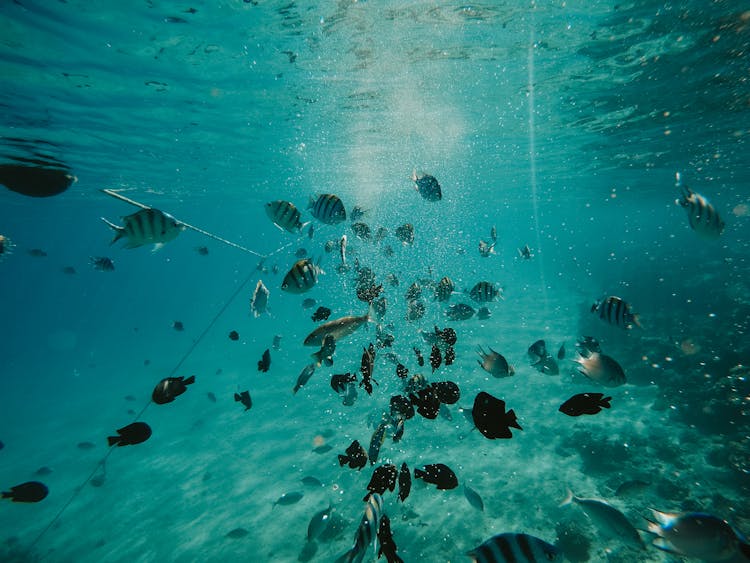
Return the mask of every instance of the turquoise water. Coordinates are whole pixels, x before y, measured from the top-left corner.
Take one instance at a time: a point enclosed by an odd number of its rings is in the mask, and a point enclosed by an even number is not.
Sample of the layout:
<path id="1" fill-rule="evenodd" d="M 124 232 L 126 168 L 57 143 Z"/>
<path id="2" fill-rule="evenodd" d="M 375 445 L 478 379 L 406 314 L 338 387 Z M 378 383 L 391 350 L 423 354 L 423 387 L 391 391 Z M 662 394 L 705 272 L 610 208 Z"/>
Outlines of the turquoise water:
<path id="1" fill-rule="evenodd" d="M 49 486 L 49 496 L 38 504 L 0 502 L 0 559 L 11 561 L 297 561 L 306 546 L 307 525 L 315 513 L 333 504 L 334 523 L 316 540 L 313 561 L 333 561 L 352 545 L 373 465 L 358 472 L 338 466 L 337 458 L 355 438 L 366 447 L 390 396 L 403 392 L 388 351 L 431 381 L 454 380 L 463 395 L 447 418 L 408 420 L 402 441 L 385 440 L 376 465 L 445 463 L 455 471 L 461 486 L 448 492 L 415 484 L 403 506 L 390 491 L 383 496 L 400 556 L 407 561 L 468 561 L 465 553 L 496 533 L 525 532 L 565 548 L 568 561 L 675 561 L 651 546 L 641 552 L 603 534 L 578 506 L 558 507 L 567 492 L 608 500 L 642 530 L 650 510 L 710 512 L 750 534 L 750 461 L 748 293 L 750 86 L 750 3 L 746 2 L 412 2 L 35 2 L 20 0 L 0 5 L 0 165 L 31 157 L 64 165 L 78 180 L 61 195 L 42 199 L 0 190 L 0 233 L 14 244 L 1 258 L 0 489 L 37 479 Z M 333 367 L 321 367 L 295 396 L 290 392 L 314 348 L 303 346 L 316 306 L 332 308 L 332 318 L 368 311 L 355 294 L 355 271 L 337 272 L 338 256 L 323 247 L 345 233 L 349 239 L 349 260 L 371 268 L 384 289 L 395 345 L 376 354 L 373 395 L 360 391 L 354 406 L 344 406 L 329 384 L 331 374 L 358 371 L 363 347 L 376 340 L 374 323 L 337 343 Z M 188 229 L 159 250 L 121 248 L 100 216 L 116 223 L 137 208 L 98 191 L 109 188 L 267 257 L 260 272 L 258 257 Z M 448 275 L 461 293 L 483 279 L 504 287 L 504 300 L 489 304 L 491 318 L 450 322 L 444 306 L 427 297 L 425 318 L 408 322 L 404 294 L 410 284 Z M 488 441 L 460 414 L 481 390 L 505 400 L 524 427 L 509 440 Z M 383 242 L 357 240 L 349 221 L 331 227 L 311 218 L 306 202 L 315 193 L 336 193 L 349 211 L 361 205 L 367 225 L 390 230 Z M 575 341 L 591 335 L 625 368 L 627 385 L 604 389 L 575 371 Z M 674 180 L 678 171 L 690 187 L 710 199 L 727 224 L 718 240 L 706 240 L 690 229 Z M 418 332 L 438 325 L 458 332 L 454 365 L 419 369 L 412 348 L 431 351 Z M 326 275 L 305 295 L 290 295 L 279 288 L 300 247 L 320 263 Z M 619 295 L 639 313 L 644 329 L 624 330 L 606 325 L 588 310 L 602 295 Z M 291 200 L 314 225 L 314 238 L 282 232 L 265 216 L 265 202 Z M 574 394 L 597 391 L 612 395 L 612 408 L 594 416 L 566 417 L 557 408 Z M 530 365 L 526 348 L 544 338 L 553 355 L 564 342 L 568 352 L 557 375 L 542 374 Z M 144 444 L 107 450 L 106 437 L 140 416 L 154 431 Z M 148 404 L 155 384 L 172 375 L 196 375 L 196 383 L 169 405 Z M 500 351 L 516 369 L 515 377 L 497 380 L 477 366 L 477 345 Z M 423 201 L 410 178 L 413 169 L 439 179 L 443 200 Z M 248 304 L 258 278 L 270 289 L 270 315 L 253 318 Z M 393 231 L 406 222 L 415 224 L 414 246 L 402 246 Z M 495 254 L 482 258 L 476 248 L 497 227 Z M 109 256 L 116 265 L 111 273 L 92 269 L 90 257 Z M 464 483 L 482 495 L 483 513 L 463 497 Z M 247 388 L 254 404 L 246 413 L 232 395 Z M 273 506 L 282 493 L 304 492 L 297 504 Z M 622 482 L 649 482 L 627 495 L 614 495 Z M 268 374 L 255 368 L 267 347 L 273 359 Z M 522 261 L 517 250 L 528 243 L 534 257 Z M 306 475 L 321 480 L 320 488 L 299 482 Z M 476 304 L 459 292 L 449 302 Z M 393 272 L 401 283 L 395 288 L 384 280 Z"/>

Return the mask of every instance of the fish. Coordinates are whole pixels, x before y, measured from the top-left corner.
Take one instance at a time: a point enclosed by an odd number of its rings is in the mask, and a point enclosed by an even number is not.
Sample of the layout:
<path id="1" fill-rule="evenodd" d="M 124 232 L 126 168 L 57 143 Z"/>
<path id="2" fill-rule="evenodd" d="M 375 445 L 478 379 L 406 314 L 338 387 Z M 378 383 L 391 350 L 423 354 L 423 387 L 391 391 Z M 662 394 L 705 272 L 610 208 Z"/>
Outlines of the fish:
<path id="1" fill-rule="evenodd" d="M 407 397 L 400 395 L 395 395 L 390 398 L 389 407 L 390 405 L 390 416 L 394 419 L 404 419 L 408 420 L 414 417 L 415 413 L 414 407 Z"/>
<path id="2" fill-rule="evenodd" d="M 465 497 L 471 506 L 481 512 L 485 511 L 484 510 L 484 504 L 482 499 L 480 495 L 475 490 L 468 486 L 469 485 L 464 484 L 463 491 Z"/>
<path id="3" fill-rule="evenodd" d="M 613 397 L 606 397 L 601 393 L 584 393 L 575 395 L 562 404 L 559 408 L 559 411 L 569 416 L 574 417 L 580 416 L 584 414 L 593 415 L 601 412 L 602 408 L 611 408 L 610 401 Z"/>
<path id="4" fill-rule="evenodd" d="M 414 228 L 411 223 L 407 223 L 400 226 L 395 230 L 395 236 L 401 241 L 403 245 L 412 245 L 414 242 Z"/>
<path id="5" fill-rule="evenodd" d="M 565 357 L 566 353 L 565 347 L 565 343 L 562 343 L 560 347 L 557 354 L 557 359 L 562 361 Z"/>
<path id="6" fill-rule="evenodd" d="M 451 305 L 445 312 L 445 314 L 451 321 L 468 320 L 475 314 L 475 310 L 470 306 L 463 303 Z"/>
<path id="7" fill-rule="evenodd" d="M 423 300 L 417 300 L 409 301 L 407 305 L 407 312 L 405 317 L 407 321 L 415 321 L 420 319 L 424 317 L 426 310 L 426 306 Z"/>
<path id="8" fill-rule="evenodd" d="M 371 465 L 374 465 L 378 458 L 380 449 L 385 439 L 385 432 L 388 426 L 387 422 L 381 421 L 374 432 L 371 438 L 368 450 L 368 458 Z"/>
<path id="9" fill-rule="evenodd" d="M 298 503 L 304 496 L 304 493 L 296 491 L 292 492 L 284 493 L 273 503 L 274 508 L 277 505 L 287 506 Z"/>
<path id="10" fill-rule="evenodd" d="M 667 513 L 651 509 L 654 521 L 648 520 L 648 532 L 657 536 L 651 543 L 657 548 L 680 556 L 698 559 L 705 561 L 744 561 L 750 558 L 750 544 L 726 521 L 710 514 L 700 512 L 678 513 Z"/>
<path id="11" fill-rule="evenodd" d="M 432 202 L 438 201 L 442 199 L 442 192 L 441 187 L 436 178 L 428 174 L 424 174 L 419 177 L 415 169 L 412 173 L 412 180 L 415 185 L 415 190 L 421 195 L 424 200 Z"/>
<path id="12" fill-rule="evenodd" d="M 115 271 L 115 265 L 113 260 L 107 257 L 100 256 L 98 257 L 90 257 L 90 262 L 95 270 L 104 271 Z"/>
<path id="13" fill-rule="evenodd" d="M 362 240 L 369 240 L 372 235 L 370 227 L 366 223 L 360 222 L 356 222 L 351 225 L 351 227 L 357 237 Z"/>
<path id="14" fill-rule="evenodd" d="M 483 391 L 475 397 L 474 405 L 471 412 L 473 421 L 478 430 L 488 439 L 508 439 L 512 438 L 511 427 L 520 430 L 523 428 L 518 424 L 516 415 L 513 409 L 506 412 L 505 407 L 505 402 Z"/>
<path id="15" fill-rule="evenodd" d="M 311 476 L 305 476 L 300 480 L 305 486 L 314 487 L 321 487 L 324 485 L 323 484 L 320 480 L 315 477 Z"/>
<path id="16" fill-rule="evenodd" d="M 446 420 L 451 421 L 453 420 L 452 414 L 450 410 L 447 406 L 446 404 L 441 402 L 440 405 L 439 409 L 439 413 L 438 413 L 440 417 Z"/>
<path id="17" fill-rule="evenodd" d="M 176 377 L 168 377 L 163 379 L 157 384 L 152 393 L 152 399 L 155 404 L 165 404 L 173 401 L 178 396 L 182 394 L 187 390 L 187 386 L 195 383 L 195 376 L 193 375 L 185 379 L 184 376 Z"/>
<path id="18" fill-rule="evenodd" d="M 402 503 L 409 495 L 411 487 L 411 474 L 409 470 L 408 465 L 404 462 L 401 467 L 398 478 L 398 498 Z"/>
<path id="19" fill-rule="evenodd" d="M 636 479 L 623 482 L 617 488 L 613 494 L 617 497 L 624 497 L 626 498 L 639 493 L 651 485 L 652 483 Z"/>
<path id="20" fill-rule="evenodd" d="M 152 431 L 149 425 L 143 422 L 135 422 L 116 430 L 118 436 L 110 436 L 107 438 L 109 446 L 117 445 L 119 447 L 138 444 L 146 441 L 151 436 Z"/>
<path id="21" fill-rule="evenodd" d="M 485 306 L 481 307 L 477 310 L 477 318 L 481 320 L 485 320 L 491 317 L 491 311 Z"/>
<path id="22" fill-rule="evenodd" d="M 228 338 L 233 341 L 238 341 L 240 336 L 238 332 L 235 330 L 229 331 Z"/>
<path id="23" fill-rule="evenodd" d="M 308 542 L 316 539 L 325 531 L 328 526 L 333 506 L 329 504 L 328 508 L 319 511 L 313 515 L 308 525 L 307 536 Z"/>
<path id="24" fill-rule="evenodd" d="M 312 449 L 313 452 L 317 454 L 324 454 L 333 449 L 332 445 L 326 444 L 322 444 L 318 446 L 317 446 Z"/>
<path id="25" fill-rule="evenodd" d="M 491 228 L 490 235 L 491 240 L 495 243 L 497 242 L 497 232 L 496 227 L 494 224 Z"/>
<path id="26" fill-rule="evenodd" d="M 386 238 L 388 236 L 389 232 L 387 228 L 381 226 L 377 230 L 374 236 L 376 242 L 380 242 Z"/>
<path id="27" fill-rule="evenodd" d="M 392 464 L 386 464 L 376 467 L 367 486 L 368 492 L 363 499 L 365 502 L 374 493 L 381 495 L 387 490 L 393 491 L 396 485 L 398 470 L 396 466 Z"/>
<path id="28" fill-rule="evenodd" d="M 615 296 L 607 296 L 592 304 L 591 309 L 591 313 L 597 313 L 598 317 L 609 324 L 628 330 L 635 326 L 642 328 L 638 314 L 633 313 L 630 305 L 619 297 Z"/>
<path id="29" fill-rule="evenodd" d="M 437 284 L 434 289 L 433 294 L 434 300 L 441 302 L 449 301 L 448 300 L 454 292 L 455 286 L 452 280 L 448 277 L 444 276 Z"/>
<path id="30" fill-rule="evenodd" d="M 184 325 L 182 321 L 177 320 L 172 322 L 172 327 L 175 331 L 180 332 L 184 331 Z"/>
<path id="31" fill-rule="evenodd" d="M 439 340 L 450 346 L 456 344 L 457 340 L 457 333 L 453 328 L 449 327 L 439 330 L 436 325 L 434 328 L 435 333 Z"/>
<path id="32" fill-rule="evenodd" d="M 555 360 L 551 355 L 547 355 L 534 364 L 531 365 L 536 368 L 540 373 L 552 375 L 559 375 L 559 366 Z"/>
<path id="33" fill-rule="evenodd" d="M 446 350 L 444 356 L 444 362 L 446 366 L 451 366 L 454 362 L 456 357 L 454 348 L 450 345 Z"/>
<path id="34" fill-rule="evenodd" d="M 305 298 L 302 303 L 302 307 L 305 309 L 309 309 L 315 306 L 317 302 L 316 301 L 315 299 L 311 298 Z"/>
<path id="35" fill-rule="evenodd" d="M 348 372 L 344 374 L 336 374 L 332 375 L 330 384 L 332 388 L 335 392 L 340 393 L 344 391 L 348 383 L 356 381 L 356 375 L 355 375 Z"/>
<path id="36" fill-rule="evenodd" d="M 594 338 L 590 336 L 585 336 L 578 339 L 576 343 L 576 349 L 581 355 L 585 357 L 589 356 L 593 352 L 601 352 L 601 347 L 598 341 Z"/>
<path id="37" fill-rule="evenodd" d="M 394 427 L 394 431 L 392 435 L 392 439 L 394 443 L 398 443 L 403 436 L 405 429 L 405 418 L 398 418 L 393 426 Z"/>
<path id="38" fill-rule="evenodd" d="M 386 275 L 386 281 L 388 282 L 391 287 L 398 287 L 400 283 L 398 278 L 395 273 L 390 273 Z"/>
<path id="39" fill-rule="evenodd" d="M 479 240 L 478 250 L 481 257 L 488 257 L 493 254 L 495 254 L 494 247 L 495 247 L 495 243 L 490 244 L 483 240 Z"/>
<path id="40" fill-rule="evenodd" d="M 454 472 L 447 465 L 440 463 L 435 464 L 429 464 L 419 468 L 414 468 L 414 478 L 421 479 L 426 483 L 435 484 L 438 490 L 449 490 L 458 487 L 458 480 Z"/>
<path id="41" fill-rule="evenodd" d="M 216 395 L 212 392 L 207 392 L 207 397 L 211 403 L 216 403 L 217 401 Z"/>
<path id="42" fill-rule="evenodd" d="M 580 506 L 601 533 L 606 536 L 620 541 L 625 544 L 638 549 L 645 549 L 645 545 L 638 532 L 622 512 L 605 501 L 600 499 L 590 498 L 581 498 L 574 495 L 572 491 L 568 489 L 566 497 L 560 505 L 561 507 L 573 504 Z"/>
<path id="43" fill-rule="evenodd" d="M 12 249 L 15 245 L 13 243 L 10 238 L 4 235 L 0 234 L 0 257 L 10 254 Z"/>
<path id="44" fill-rule="evenodd" d="M 330 225 L 334 225 L 342 222 L 346 220 L 346 212 L 343 204 L 340 198 L 333 194 L 323 194 L 316 197 L 311 197 L 309 201 L 308 207 L 314 217 L 323 223 Z"/>
<path id="45" fill-rule="evenodd" d="M 409 398 L 413 406 L 417 407 L 416 411 L 425 418 L 432 420 L 438 416 L 440 408 L 440 401 L 433 387 L 430 386 L 419 390 L 415 394 L 411 393 Z"/>
<path id="46" fill-rule="evenodd" d="M 383 284 L 375 285 L 376 284 L 369 285 L 361 284 L 357 284 L 356 291 L 357 298 L 361 301 L 371 303 L 376 299 L 383 289 Z"/>
<path id="47" fill-rule="evenodd" d="M 239 393 L 234 393 L 234 398 L 235 402 L 241 402 L 241 404 L 245 406 L 245 411 L 250 410 L 252 406 L 252 401 L 250 396 L 249 391 L 246 390 Z"/>
<path id="48" fill-rule="evenodd" d="M 349 267 L 347 266 L 346 255 L 348 239 L 345 233 L 341 238 L 339 242 L 339 251 L 341 262 L 340 266 L 339 271 L 343 272 L 348 271 Z"/>
<path id="49" fill-rule="evenodd" d="M 239 539 L 244 537 L 248 535 L 249 531 L 241 527 L 239 527 L 232 530 L 224 536 L 231 539 Z"/>
<path id="50" fill-rule="evenodd" d="M 267 349 L 263 352 L 261 360 L 257 362 L 258 371 L 263 372 L 268 372 L 271 364 L 271 358 L 270 351 L 271 350 Z"/>
<path id="51" fill-rule="evenodd" d="M 350 219 L 355 222 L 362 218 L 363 218 L 366 213 L 366 211 L 360 206 L 355 206 L 352 210 Z"/>
<path id="52" fill-rule="evenodd" d="M 358 395 L 356 383 L 352 382 L 347 383 L 343 393 L 341 393 L 343 406 L 352 406 L 356 400 Z"/>
<path id="53" fill-rule="evenodd" d="M 717 211 L 707 198 L 695 192 L 682 183 L 681 175 L 677 172 L 676 177 L 676 187 L 681 190 L 681 197 L 674 202 L 686 210 L 690 228 L 703 237 L 709 239 L 714 239 L 719 237 L 725 228 L 725 224 Z"/>
<path id="54" fill-rule="evenodd" d="M 308 335 L 304 341 L 304 346 L 320 346 L 327 335 L 332 335 L 337 342 L 343 338 L 351 334 L 365 324 L 371 321 L 371 310 L 367 314 L 360 316 L 346 316 L 329 321 L 319 326 Z"/>
<path id="55" fill-rule="evenodd" d="M 522 533 L 503 533 L 495 535 L 467 553 L 475 563 L 546 563 L 564 560 L 562 552 L 553 545 L 533 536 Z"/>
<path id="56" fill-rule="evenodd" d="M 324 364 L 329 367 L 333 365 L 333 359 L 332 357 L 336 347 L 335 341 L 332 335 L 328 334 L 324 339 L 320 349 L 311 355 L 315 360 L 316 368 Z"/>
<path id="57" fill-rule="evenodd" d="M 34 248 L 27 251 L 30 256 L 37 257 L 46 257 L 49 255 L 44 250 L 36 248 Z"/>
<path id="58" fill-rule="evenodd" d="M 524 247 L 520 248 L 518 248 L 518 253 L 520 258 L 526 260 L 530 260 L 533 256 L 533 255 L 529 246 L 525 245 Z"/>
<path id="59" fill-rule="evenodd" d="M 335 563 L 361 563 L 367 552 L 377 535 L 379 524 L 383 509 L 383 501 L 381 496 L 377 493 L 373 493 L 369 498 L 355 536 L 355 541 L 353 547 L 343 555 L 336 559 Z"/>
<path id="60" fill-rule="evenodd" d="M 470 290 L 469 295 L 476 303 L 485 303 L 494 301 L 498 298 L 502 298 L 502 288 L 498 289 L 495 285 L 485 281 L 480 281 Z"/>
<path id="61" fill-rule="evenodd" d="M 308 237 L 311 241 L 313 239 L 314 235 L 314 226 L 312 223 L 309 225 L 308 232 Z"/>
<path id="62" fill-rule="evenodd" d="M 406 301 L 412 301 L 421 297 L 422 293 L 422 288 L 417 282 L 413 282 L 406 291 L 405 296 Z"/>
<path id="63" fill-rule="evenodd" d="M 11 487 L 9 491 L 3 491 L 0 498 L 9 499 L 13 502 L 32 503 L 39 502 L 48 496 L 49 491 L 46 485 L 38 481 L 29 481 Z"/>
<path id="64" fill-rule="evenodd" d="M 103 221 L 116 232 L 110 246 L 124 237 L 128 240 L 123 247 L 130 249 L 153 243 L 156 250 L 165 243 L 175 239 L 186 227 L 170 215 L 154 208 L 145 208 L 122 218 L 124 226 L 118 226 L 102 217 Z"/>
<path id="65" fill-rule="evenodd" d="M 360 370 L 362 375 L 362 379 L 360 382 L 360 387 L 364 387 L 369 396 L 373 391 L 372 382 L 378 384 L 377 381 L 372 378 L 372 374 L 374 367 L 375 349 L 372 343 L 370 343 L 368 348 L 363 348 L 363 353 L 361 359 L 361 366 Z"/>
<path id="66" fill-rule="evenodd" d="M 478 352 L 480 356 L 478 363 L 483 369 L 494 377 L 499 378 L 509 377 L 515 374 L 514 368 L 510 366 L 504 356 L 488 347 L 489 352 L 485 352 L 481 346 L 478 346 Z"/>
<path id="67" fill-rule="evenodd" d="M 275 335 L 273 338 L 273 343 L 272 345 L 273 349 L 278 351 L 280 349 L 280 345 L 282 337 L 281 335 Z"/>
<path id="68" fill-rule="evenodd" d="M 585 357 L 579 355 L 574 361 L 581 366 L 578 371 L 589 379 L 606 387 L 616 387 L 626 383 L 626 376 L 623 369 L 618 362 L 609 356 L 598 352 L 592 352 L 589 356 Z"/>
<path id="69" fill-rule="evenodd" d="M 293 203 L 283 200 L 277 200 L 265 203 L 265 211 L 267 215 L 276 226 L 281 229 L 291 233 L 299 233 L 308 223 L 300 222 L 301 214 L 297 207 Z"/>
<path id="70" fill-rule="evenodd" d="M 368 454 L 357 440 L 354 440 L 345 451 L 345 455 L 339 454 L 338 459 L 340 466 L 348 465 L 351 469 L 361 470 L 367 463 L 368 459 Z"/>
<path id="71" fill-rule="evenodd" d="M 433 345 L 430 356 L 430 363 L 432 370 L 432 374 L 439 368 L 442 362 L 442 355 L 440 349 L 437 345 Z"/>
<path id="72" fill-rule="evenodd" d="M 42 466 L 34 472 L 35 477 L 36 476 L 46 476 L 52 473 L 54 471 L 53 470 L 46 466 Z"/>
<path id="73" fill-rule="evenodd" d="M 455 404 L 460 398 L 460 390 L 457 384 L 451 381 L 443 381 L 441 382 L 435 382 L 431 384 L 431 386 L 436 396 L 437 396 L 441 403 L 448 404 Z"/>
<path id="74" fill-rule="evenodd" d="M 314 373 L 316 368 L 316 364 L 308 364 L 302 371 L 299 375 L 296 383 L 293 389 L 293 394 L 296 394 L 302 386 L 303 386 L 307 383 Z"/>
<path id="75" fill-rule="evenodd" d="M 80 442 L 77 444 L 77 448 L 84 451 L 91 450 L 95 448 L 96 446 L 92 442 L 84 441 L 85 442 Z"/>
<path id="76" fill-rule="evenodd" d="M 317 284 L 318 276 L 324 272 L 318 265 L 313 263 L 310 259 L 306 258 L 297 261 L 290 269 L 285 276 L 282 282 L 281 289 L 289 293 L 297 294 L 301 294 L 310 290 Z"/>
<path id="77" fill-rule="evenodd" d="M 266 286 L 263 284 L 262 280 L 258 280 L 250 301 L 250 309 L 255 318 L 259 317 L 263 314 L 268 312 L 268 302 L 270 293 Z"/>
<path id="78" fill-rule="evenodd" d="M 402 559 L 397 555 L 397 546 L 393 538 L 390 526 L 390 519 L 385 513 L 381 517 L 377 534 L 377 538 L 379 543 L 378 554 L 378 560 L 383 555 L 385 556 L 387 563 L 404 563 Z"/>

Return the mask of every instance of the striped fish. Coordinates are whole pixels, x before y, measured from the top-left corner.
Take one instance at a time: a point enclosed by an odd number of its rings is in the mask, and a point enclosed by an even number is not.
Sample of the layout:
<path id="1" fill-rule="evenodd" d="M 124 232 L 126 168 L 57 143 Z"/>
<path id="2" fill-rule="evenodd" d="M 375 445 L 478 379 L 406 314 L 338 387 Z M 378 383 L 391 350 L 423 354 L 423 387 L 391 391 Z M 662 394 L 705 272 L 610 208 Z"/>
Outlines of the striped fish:
<path id="1" fill-rule="evenodd" d="M 617 296 L 608 296 L 594 303 L 591 307 L 591 312 L 598 314 L 599 318 L 608 323 L 626 329 L 631 329 L 634 325 L 642 328 L 638 315 L 633 313 L 629 304 Z"/>
<path id="2" fill-rule="evenodd" d="M 372 493 L 368 499 L 366 507 L 355 536 L 355 542 L 352 548 L 346 553 L 337 559 L 335 563 L 361 563 L 364 558 L 369 547 L 374 544 L 376 538 L 383 509 L 383 500 L 379 493 Z"/>
<path id="3" fill-rule="evenodd" d="M 303 293 L 311 289 L 318 282 L 318 276 L 322 271 L 319 266 L 315 264 L 309 259 L 303 259 L 296 262 L 284 277 L 281 287 L 281 289 L 290 293 L 299 294 Z"/>
<path id="4" fill-rule="evenodd" d="M 449 277 L 445 276 L 439 281 L 434 290 L 434 299 L 440 302 L 444 302 L 448 300 L 452 294 L 455 288 L 453 281 Z"/>
<path id="5" fill-rule="evenodd" d="M 157 209 L 148 207 L 123 218 L 124 226 L 115 225 L 103 217 L 101 219 L 116 232 L 110 246 L 125 236 L 127 241 L 123 248 L 135 248 L 149 244 L 155 244 L 157 248 L 174 239 L 185 227 L 172 216 Z"/>
<path id="6" fill-rule="evenodd" d="M 470 297 L 476 302 L 483 303 L 494 301 L 498 297 L 502 298 L 502 288 L 499 289 L 489 282 L 481 281 L 476 284 L 469 292 Z"/>
<path id="7" fill-rule="evenodd" d="M 311 196 L 308 207 L 315 218 L 326 224 L 332 225 L 340 223 L 346 220 L 346 212 L 343 204 L 338 196 L 331 194 L 322 194 L 316 198 Z"/>
<path id="8" fill-rule="evenodd" d="M 256 319 L 267 312 L 268 301 L 270 294 L 269 290 L 266 287 L 261 280 L 259 280 L 253 293 L 250 305 L 251 311 Z"/>
<path id="9" fill-rule="evenodd" d="M 308 224 L 300 221 L 301 214 L 294 204 L 290 202 L 281 200 L 278 200 L 265 203 L 265 211 L 267 215 L 276 226 L 291 233 L 297 233 Z"/>
<path id="10" fill-rule="evenodd" d="M 689 224 L 692 229 L 705 238 L 716 238 L 720 236 L 725 226 L 725 224 L 712 204 L 703 196 L 693 191 L 688 187 L 682 184 L 680 173 L 676 174 L 676 187 L 681 190 L 681 198 L 675 202 L 687 210 Z"/>
<path id="11" fill-rule="evenodd" d="M 563 555 L 556 547 L 540 539 L 530 535 L 521 533 L 502 533 L 494 536 L 467 553 L 475 563 L 544 563 L 563 560 Z"/>

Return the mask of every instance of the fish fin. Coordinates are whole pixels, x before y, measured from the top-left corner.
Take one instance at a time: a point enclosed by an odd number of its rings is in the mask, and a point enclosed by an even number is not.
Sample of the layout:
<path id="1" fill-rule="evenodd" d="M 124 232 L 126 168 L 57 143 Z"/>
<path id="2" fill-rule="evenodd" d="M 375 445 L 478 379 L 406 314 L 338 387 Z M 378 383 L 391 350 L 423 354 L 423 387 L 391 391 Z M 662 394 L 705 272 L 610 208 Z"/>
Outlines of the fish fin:
<path id="1" fill-rule="evenodd" d="M 523 430 L 519 423 L 517 422 L 517 418 L 515 413 L 513 409 L 509 409 L 511 410 L 507 411 L 507 416 L 512 419 L 511 420 L 508 424 L 509 427 L 513 427 L 519 429 L 519 430 Z"/>
<path id="2" fill-rule="evenodd" d="M 315 204 L 317 200 L 317 197 L 313 195 L 312 195 L 309 197 L 307 209 L 313 209 Z"/>
<path id="3" fill-rule="evenodd" d="M 182 380 L 185 385 L 189 385 L 194 383 L 196 378 L 195 379 L 195 375 L 192 375 L 186 379 Z"/>
<path id="4" fill-rule="evenodd" d="M 116 242 L 125 235 L 125 228 L 120 226 L 116 225 L 105 218 L 101 216 L 101 220 L 107 224 L 111 228 L 115 231 L 115 235 L 110 244 L 111 245 Z"/>
<path id="5" fill-rule="evenodd" d="M 610 402 L 612 398 L 613 397 L 606 397 L 602 399 L 601 398 L 600 405 L 601 407 L 606 408 L 611 408 L 611 406 Z"/>
<path id="6" fill-rule="evenodd" d="M 564 500 L 557 506 L 561 507 L 566 506 L 572 503 L 574 498 L 574 495 L 571 489 L 566 489 L 566 496 Z"/>
<path id="7" fill-rule="evenodd" d="M 411 175 L 411 180 L 415 183 L 418 179 L 416 168 L 414 168 Z"/>
<path id="8" fill-rule="evenodd" d="M 684 555 L 683 553 L 675 549 L 671 545 L 665 538 L 661 537 L 657 537 L 652 541 L 652 545 L 657 548 L 663 551 L 677 555 Z"/>
<path id="9" fill-rule="evenodd" d="M 121 438 L 118 436 L 110 436 L 106 439 L 108 440 L 108 445 L 111 446 L 112 446 L 119 443 Z"/>
<path id="10" fill-rule="evenodd" d="M 164 245 L 164 243 L 160 243 L 155 243 L 153 249 L 152 247 L 152 252 L 156 252 L 160 250 Z"/>
<path id="11" fill-rule="evenodd" d="M 643 327 L 640 321 L 640 316 L 637 314 L 633 314 L 633 322 L 634 326 L 636 326 L 641 329 L 643 329 Z"/>
<path id="12" fill-rule="evenodd" d="M 656 522 L 660 525 L 665 525 L 669 524 L 679 516 L 678 514 L 662 512 L 652 508 L 650 508 Z"/>
<path id="13" fill-rule="evenodd" d="M 515 374 L 515 370 L 513 366 L 511 365 L 509 365 L 508 368 L 508 372 L 511 376 Z"/>

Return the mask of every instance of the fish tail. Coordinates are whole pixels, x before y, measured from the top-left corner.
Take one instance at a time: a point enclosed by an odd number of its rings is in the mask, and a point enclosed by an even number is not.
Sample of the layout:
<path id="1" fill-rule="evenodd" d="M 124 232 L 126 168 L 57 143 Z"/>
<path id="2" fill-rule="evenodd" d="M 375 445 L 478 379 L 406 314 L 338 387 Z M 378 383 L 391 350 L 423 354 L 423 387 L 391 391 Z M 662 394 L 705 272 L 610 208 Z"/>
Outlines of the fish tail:
<path id="1" fill-rule="evenodd" d="M 112 446 L 119 443 L 120 441 L 120 437 L 118 436 L 110 436 L 106 439 L 108 440 L 108 445 L 111 446 Z"/>
<path id="2" fill-rule="evenodd" d="M 192 375 L 186 379 L 182 380 L 185 385 L 189 385 L 194 383 L 196 378 L 195 379 L 195 375 Z"/>
<path id="3" fill-rule="evenodd" d="M 566 506 L 572 503 L 574 499 L 574 495 L 571 489 L 566 489 L 566 496 L 564 500 L 557 506 L 561 507 Z"/>
<path id="4" fill-rule="evenodd" d="M 234 399 L 236 403 L 237 402 L 241 401 L 241 398 L 239 394 L 235 393 L 234 395 Z"/>
<path id="5" fill-rule="evenodd" d="M 343 467 L 348 461 L 348 456 L 343 455 L 339 454 L 338 457 L 339 464 Z"/>
<path id="6" fill-rule="evenodd" d="M 513 409 L 512 409 L 507 412 L 508 416 L 511 420 L 508 425 L 512 427 L 516 428 L 520 430 L 523 430 L 519 423 L 517 422 L 517 418 L 516 414 Z"/>
<path id="7" fill-rule="evenodd" d="M 2 497 L 0 498 L 11 498 L 13 495 L 13 493 L 11 492 L 2 492 Z"/>
<path id="8" fill-rule="evenodd" d="M 416 168 L 414 168 L 411 175 L 411 180 L 415 182 L 416 182 L 418 178 Z"/>
<path id="9" fill-rule="evenodd" d="M 115 231 L 115 235 L 113 239 L 110 243 L 110 246 L 116 242 L 125 235 L 125 229 L 122 227 L 114 224 L 103 217 L 100 219 L 107 224 L 111 228 Z"/>
<path id="10" fill-rule="evenodd" d="M 414 477 L 416 478 L 423 479 L 426 474 L 422 469 L 416 468 L 414 470 Z"/>
<path id="11" fill-rule="evenodd" d="M 600 406 L 604 407 L 605 408 L 611 408 L 610 402 L 612 398 L 613 397 L 606 397 L 602 399 L 601 398 Z"/>

